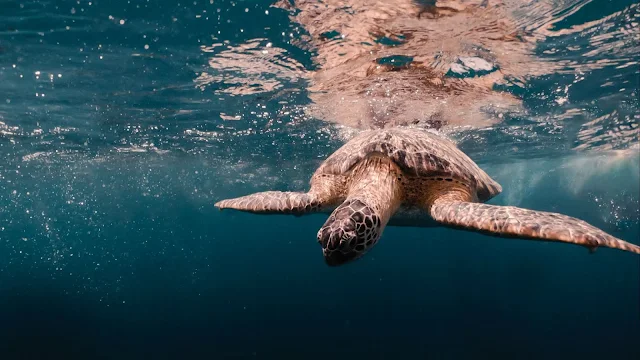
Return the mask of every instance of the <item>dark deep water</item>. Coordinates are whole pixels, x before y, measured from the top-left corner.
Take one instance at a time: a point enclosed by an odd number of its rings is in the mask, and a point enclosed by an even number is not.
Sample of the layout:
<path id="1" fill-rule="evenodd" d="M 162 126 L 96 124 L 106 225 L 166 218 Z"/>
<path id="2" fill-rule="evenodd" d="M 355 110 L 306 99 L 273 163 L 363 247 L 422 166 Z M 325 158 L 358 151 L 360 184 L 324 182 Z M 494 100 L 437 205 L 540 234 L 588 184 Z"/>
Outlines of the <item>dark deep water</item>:
<path id="1" fill-rule="evenodd" d="M 344 267 L 328 268 L 314 236 L 326 217 L 259 216 L 214 210 L 214 201 L 265 189 L 302 190 L 319 162 L 342 144 L 343 129 L 302 115 L 306 102 L 305 83 L 281 68 L 313 69 L 312 54 L 289 42 L 305 31 L 267 1 L 14 1 L 0 0 L 0 359 L 206 359 L 231 358 L 318 359 L 440 359 L 474 358 L 537 359 L 640 359 L 640 259 L 634 255 L 604 248 L 591 255 L 585 249 L 569 245 L 502 239 L 448 229 L 387 228 L 380 243 L 362 259 Z M 619 53 L 620 44 L 596 55 L 619 61 L 579 73 L 532 78 L 521 94 L 530 113 L 485 130 L 468 129 L 450 134 L 472 158 L 503 186 L 504 192 L 490 202 L 565 213 L 585 220 L 626 241 L 640 243 L 640 156 L 638 152 L 638 53 Z M 551 57 L 582 60 L 594 55 L 561 53 L 572 44 L 584 44 L 586 37 L 600 35 L 606 48 L 611 28 L 626 28 L 637 35 L 638 7 L 633 1 L 592 1 L 557 26 L 566 28 L 622 12 L 594 31 L 569 35 L 540 45 L 542 51 L 558 47 Z M 263 61 L 273 65 L 274 74 L 250 70 L 261 50 L 282 49 L 278 56 Z M 232 66 L 214 67 L 220 48 L 207 46 L 226 40 L 234 47 Z"/>

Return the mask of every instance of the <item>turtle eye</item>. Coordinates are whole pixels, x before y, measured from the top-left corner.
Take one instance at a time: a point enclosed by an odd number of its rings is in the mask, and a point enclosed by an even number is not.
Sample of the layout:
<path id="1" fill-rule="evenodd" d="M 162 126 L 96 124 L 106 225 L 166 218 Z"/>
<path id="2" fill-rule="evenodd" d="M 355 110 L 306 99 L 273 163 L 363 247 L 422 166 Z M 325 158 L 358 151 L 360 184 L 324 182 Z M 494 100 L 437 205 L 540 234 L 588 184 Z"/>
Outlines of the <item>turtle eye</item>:
<path id="1" fill-rule="evenodd" d="M 342 228 L 345 233 L 348 232 L 352 232 L 356 229 L 356 225 L 354 221 L 350 219 L 347 221 L 345 221 L 344 226 L 343 224 Z"/>

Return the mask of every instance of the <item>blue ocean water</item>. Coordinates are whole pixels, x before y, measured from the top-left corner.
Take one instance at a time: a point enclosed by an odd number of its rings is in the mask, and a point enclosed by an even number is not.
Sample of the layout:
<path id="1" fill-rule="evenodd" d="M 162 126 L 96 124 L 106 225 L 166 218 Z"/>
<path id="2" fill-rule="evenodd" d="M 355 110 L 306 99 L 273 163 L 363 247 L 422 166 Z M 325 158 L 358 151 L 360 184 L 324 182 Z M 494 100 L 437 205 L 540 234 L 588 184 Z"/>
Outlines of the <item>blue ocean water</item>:
<path id="1" fill-rule="evenodd" d="M 600 248 L 595 254 L 571 245 L 502 239 L 449 229 L 387 228 L 380 243 L 363 258 L 343 267 L 327 268 L 314 236 L 326 216 L 266 216 L 216 211 L 214 201 L 262 190 L 304 190 L 316 166 L 343 143 L 348 129 L 305 115 L 307 81 L 291 74 L 317 69 L 313 51 L 295 42 L 307 31 L 269 1 L 0 1 L 0 359 L 188 359 L 217 358 L 334 359 L 575 358 L 640 359 L 640 261 L 636 255 Z M 636 2 L 597 0 L 573 6 L 574 13 L 554 25 L 556 32 L 600 20 L 599 25 L 542 41 L 537 50 L 546 60 L 578 64 L 565 72 L 530 78 L 517 92 L 528 112 L 489 128 L 456 130 L 449 135 L 505 189 L 490 203 L 559 212 L 581 218 L 626 241 L 640 243 L 640 156 L 638 152 L 638 65 L 637 20 L 640 15 Z M 274 57 L 260 57 L 279 48 Z"/>

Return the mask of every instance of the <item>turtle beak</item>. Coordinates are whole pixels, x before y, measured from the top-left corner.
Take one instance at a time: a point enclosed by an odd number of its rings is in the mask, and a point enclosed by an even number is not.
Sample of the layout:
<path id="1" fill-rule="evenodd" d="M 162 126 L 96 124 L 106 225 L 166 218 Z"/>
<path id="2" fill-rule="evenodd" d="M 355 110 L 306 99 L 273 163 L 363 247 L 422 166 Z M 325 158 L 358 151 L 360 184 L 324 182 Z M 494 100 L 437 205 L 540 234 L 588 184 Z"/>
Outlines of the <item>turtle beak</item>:
<path id="1" fill-rule="evenodd" d="M 358 254 L 356 251 L 352 251 L 345 253 L 338 250 L 334 251 L 330 251 L 328 252 L 323 250 L 325 263 L 329 266 L 334 267 L 342 265 L 351 261 L 357 258 Z"/>

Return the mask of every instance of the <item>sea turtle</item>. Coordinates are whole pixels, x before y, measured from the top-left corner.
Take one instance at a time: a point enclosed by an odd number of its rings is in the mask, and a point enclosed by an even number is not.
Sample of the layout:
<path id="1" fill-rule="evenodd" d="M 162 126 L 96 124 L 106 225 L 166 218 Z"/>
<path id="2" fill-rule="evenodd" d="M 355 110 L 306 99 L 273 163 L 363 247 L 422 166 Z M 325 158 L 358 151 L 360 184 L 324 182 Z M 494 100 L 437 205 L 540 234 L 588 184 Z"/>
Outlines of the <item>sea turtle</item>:
<path id="1" fill-rule="evenodd" d="M 489 235 L 571 243 L 584 246 L 592 251 L 601 246 L 620 249 L 640 254 L 640 247 L 616 238 L 581 220 L 561 214 L 530 210 L 516 207 L 482 204 L 501 192 L 502 188 L 452 142 L 434 133 L 414 128 L 393 128 L 361 132 L 326 159 L 312 175 L 309 192 L 291 192 L 269 191 L 216 202 L 215 207 L 265 214 L 290 214 L 299 215 L 317 212 L 332 212 L 318 233 L 316 238 L 321 245 L 326 263 L 331 266 L 340 265 L 360 257 L 377 243 L 386 225 L 426 227 L 441 225 L 485 233 Z"/>

